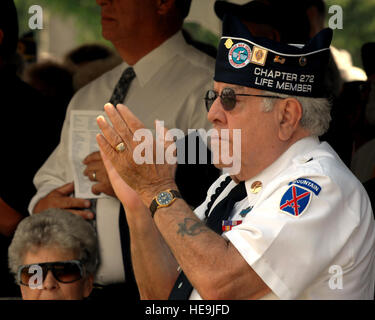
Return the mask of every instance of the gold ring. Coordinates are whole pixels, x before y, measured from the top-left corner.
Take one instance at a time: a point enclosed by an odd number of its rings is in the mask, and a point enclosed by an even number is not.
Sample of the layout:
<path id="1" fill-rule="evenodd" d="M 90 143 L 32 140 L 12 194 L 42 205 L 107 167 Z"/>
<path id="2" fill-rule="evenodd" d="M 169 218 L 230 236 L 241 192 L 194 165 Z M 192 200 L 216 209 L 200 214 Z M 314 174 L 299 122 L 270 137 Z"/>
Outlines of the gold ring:
<path id="1" fill-rule="evenodd" d="M 125 144 L 122 142 L 118 144 L 115 148 L 117 151 L 117 152 L 121 153 L 121 152 L 125 151 Z"/>
<path id="2" fill-rule="evenodd" d="M 92 177 L 93 181 L 96 181 L 96 174 L 95 170 L 92 174 Z"/>

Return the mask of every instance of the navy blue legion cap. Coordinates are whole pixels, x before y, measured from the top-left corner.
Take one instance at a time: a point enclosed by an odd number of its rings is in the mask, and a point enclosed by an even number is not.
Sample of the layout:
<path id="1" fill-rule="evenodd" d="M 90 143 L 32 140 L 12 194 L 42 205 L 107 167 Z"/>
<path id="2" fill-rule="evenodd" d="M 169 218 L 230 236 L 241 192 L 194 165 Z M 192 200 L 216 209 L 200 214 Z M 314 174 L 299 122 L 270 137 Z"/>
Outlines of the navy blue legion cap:
<path id="1" fill-rule="evenodd" d="M 286 44 L 259 37 L 253 37 L 248 29 L 237 17 L 226 14 L 223 20 L 223 35 L 219 44 L 214 77 L 215 81 L 238 85 L 290 95 L 310 97 L 326 97 L 327 94 L 323 79 L 330 57 L 330 48 L 333 32 L 328 28 L 323 30 L 308 42 L 304 44 Z"/>

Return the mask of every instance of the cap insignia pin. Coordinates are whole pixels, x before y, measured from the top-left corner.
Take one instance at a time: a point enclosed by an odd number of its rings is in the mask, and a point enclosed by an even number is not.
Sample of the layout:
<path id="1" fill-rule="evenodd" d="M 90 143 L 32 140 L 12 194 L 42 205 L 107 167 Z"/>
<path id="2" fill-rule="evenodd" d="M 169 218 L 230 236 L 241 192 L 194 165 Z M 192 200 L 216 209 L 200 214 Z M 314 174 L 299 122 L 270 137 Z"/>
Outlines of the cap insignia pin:
<path id="1" fill-rule="evenodd" d="M 281 57 L 277 55 L 276 55 L 274 59 L 274 62 L 277 63 L 284 64 L 286 59 Z"/>
<path id="2" fill-rule="evenodd" d="M 305 57 L 300 57 L 299 62 L 300 66 L 306 66 L 307 62 L 307 58 Z"/>
<path id="3" fill-rule="evenodd" d="M 233 45 L 233 41 L 232 40 L 228 38 L 225 43 L 225 47 L 228 49 L 230 49 Z"/>

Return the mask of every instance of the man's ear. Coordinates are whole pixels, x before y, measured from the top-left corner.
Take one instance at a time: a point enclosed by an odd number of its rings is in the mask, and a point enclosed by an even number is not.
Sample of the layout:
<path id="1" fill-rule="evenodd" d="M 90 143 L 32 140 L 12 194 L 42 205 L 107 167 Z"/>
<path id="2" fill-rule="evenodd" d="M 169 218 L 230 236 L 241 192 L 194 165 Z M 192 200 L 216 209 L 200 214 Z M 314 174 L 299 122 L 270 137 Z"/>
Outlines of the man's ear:
<path id="1" fill-rule="evenodd" d="M 83 294 L 84 298 L 87 298 L 91 293 L 93 289 L 94 276 L 91 274 L 90 274 L 84 279 L 84 283 Z"/>
<path id="2" fill-rule="evenodd" d="M 2 29 L 0 29 L 0 46 L 2 44 L 4 36 L 4 34 Z"/>
<path id="3" fill-rule="evenodd" d="M 301 103 L 297 99 L 293 98 L 288 98 L 280 101 L 278 105 L 278 113 L 279 135 L 279 139 L 283 141 L 287 141 L 291 139 L 298 128 L 300 124 L 300 119 L 301 121 L 303 111 Z"/>
<path id="4" fill-rule="evenodd" d="M 175 5 L 175 1 L 177 0 L 157 0 L 158 10 L 158 14 L 160 15 L 164 15 L 170 12 L 170 11 Z"/>

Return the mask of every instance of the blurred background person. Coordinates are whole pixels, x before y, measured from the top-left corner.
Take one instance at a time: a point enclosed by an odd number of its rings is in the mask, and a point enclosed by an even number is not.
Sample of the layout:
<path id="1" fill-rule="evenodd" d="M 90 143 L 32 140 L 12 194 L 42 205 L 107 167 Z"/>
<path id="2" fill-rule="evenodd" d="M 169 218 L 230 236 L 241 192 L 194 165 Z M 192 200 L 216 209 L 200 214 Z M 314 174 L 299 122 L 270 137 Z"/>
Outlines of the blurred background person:
<path id="1" fill-rule="evenodd" d="M 340 153 L 341 158 L 348 167 L 350 168 L 354 151 L 363 143 L 363 138 L 364 126 L 363 126 L 365 115 L 364 116 L 365 95 L 363 91 L 365 81 L 349 81 L 351 82 L 344 82 L 342 91 L 335 103 L 336 108 L 331 111 L 332 118 L 336 120 L 331 123 L 332 128 L 331 132 L 335 132 L 340 133 L 340 135 L 332 136 L 331 139 L 337 138 L 336 147 L 336 152 Z"/>
<path id="2" fill-rule="evenodd" d="M 362 113 L 362 118 L 360 124 L 359 137 L 352 160 L 351 169 L 360 181 L 363 182 L 365 188 L 369 195 L 373 208 L 375 207 L 375 64 L 373 58 L 375 54 L 375 42 L 368 42 L 363 45 L 361 49 L 361 54 L 363 65 L 369 80 L 362 85 L 363 90 L 364 102 L 361 109 Z"/>
<path id="3" fill-rule="evenodd" d="M 24 81 L 42 94 L 50 106 L 53 106 L 53 113 L 49 113 L 49 118 L 55 125 L 55 130 L 57 139 L 55 141 L 55 146 L 59 141 L 59 134 L 61 131 L 66 112 L 67 107 L 74 93 L 73 84 L 73 76 L 69 69 L 65 66 L 63 64 L 51 61 L 45 61 L 28 65 L 25 69 L 23 77 Z"/>
<path id="4" fill-rule="evenodd" d="M 18 59 L 17 64 L 17 73 L 22 79 L 24 71 L 28 66 L 37 62 L 37 52 L 38 46 L 34 31 L 28 31 L 20 36 L 18 42 L 16 55 Z"/>
<path id="5" fill-rule="evenodd" d="M 375 42 L 364 43 L 361 50 L 362 62 L 368 78 L 368 80 L 365 86 L 366 99 L 365 114 L 365 118 L 366 122 L 370 129 L 368 139 L 371 139 L 375 137 L 375 64 L 374 60 L 375 50 Z"/>
<path id="6" fill-rule="evenodd" d="M 55 102 L 59 102 L 63 105 L 67 106 L 73 95 L 72 74 L 65 65 L 51 61 L 42 62 L 31 64 L 25 71 L 24 80 L 35 89 L 51 100 L 55 100 Z"/>
<path id="7" fill-rule="evenodd" d="M 364 101 L 361 106 L 362 115 L 360 125 L 360 129 L 352 160 L 351 167 L 352 170 L 359 180 L 363 183 L 375 178 L 375 64 L 373 60 L 375 52 L 375 42 L 367 43 L 362 46 L 362 59 L 365 70 L 368 77 L 368 81 L 362 84 L 362 90 L 364 97 Z"/>
<path id="8" fill-rule="evenodd" d="M 20 287 L 23 300 L 81 300 L 89 296 L 93 287 L 93 280 L 98 266 L 98 246 L 94 228 L 81 217 L 60 209 L 50 209 L 40 214 L 27 217 L 19 224 L 9 248 L 9 268 Z M 35 271 L 36 267 L 40 267 L 39 271 Z M 35 287 L 40 285 L 40 289 Z"/>
<path id="9" fill-rule="evenodd" d="M 331 54 L 332 54 L 341 78 L 342 79 L 341 84 L 342 86 L 342 82 L 361 81 L 366 81 L 366 75 L 364 71 L 360 68 L 353 66 L 352 59 L 350 53 L 346 50 L 337 48 L 331 45 Z M 325 22 L 328 10 L 325 0 L 305 0 L 300 2 L 301 4 L 305 3 L 305 12 L 306 12 L 310 28 L 310 38 L 315 35 L 325 27 Z M 340 93 L 340 83 L 339 79 L 336 79 L 337 83 L 337 92 Z M 337 75 L 334 73 L 332 77 Z"/>
<path id="10" fill-rule="evenodd" d="M 76 92 L 83 87 L 106 72 L 112 69 L 122 63 L 121 57 L 113 50 L 103 45 L 97 44 L 85 44 L 72 50 L 67 53 L 64 59 L 64 65 L 73 73 L 73 83 L 74 91 Z"/>
<path id="11" fill-rule="evenodd" d="M 35 191 L 32 181 L 34 174 L 47 158 L 58 140 L 59 134 L 55 129 L 52 115 L 48 122 L 43 116 L 47 114 L 54 115 L 53 106 L 49 105 L 44 96 L 21 80 L 17 75 L 17 60 L 15 56 L 18 39 L 18 22 L 16 9 L 13 0 L 1 0 L 0 6 L 0 105 L 3 122 L 0 128 L 1 146 L 2 150 L 1 163 L 2 171 L 0 185 L 0 269 L 1 277 L 0 296 L 10 296 L 18 291 L 7 271 L 6 256 L 11 237 L 17 225 L 22 218 L 28 215 L 27 205 Z M 10 123 L 16 121 L 16 125 Z"/>
<path id="12" fill-rule="evenodd" d="M 280 42 L 282 37 L 281 32 L 282 32 L 281 25 L 280 16 L 268 0 L 254 0 L 242 5 L 237 4 L 221 0 L 215 2 L 214 7 L 215 12 L 219 19 L 223 20 L 225 14 L 231 14 L 240 18 L 242 22 L 246 25 L 251 33 L 255 36 L 268 38 L 268 39 Z"/>

